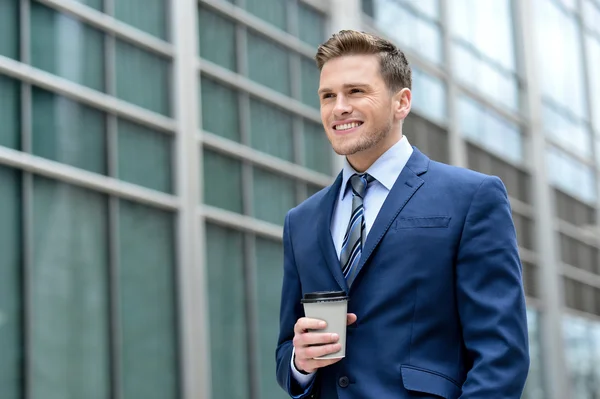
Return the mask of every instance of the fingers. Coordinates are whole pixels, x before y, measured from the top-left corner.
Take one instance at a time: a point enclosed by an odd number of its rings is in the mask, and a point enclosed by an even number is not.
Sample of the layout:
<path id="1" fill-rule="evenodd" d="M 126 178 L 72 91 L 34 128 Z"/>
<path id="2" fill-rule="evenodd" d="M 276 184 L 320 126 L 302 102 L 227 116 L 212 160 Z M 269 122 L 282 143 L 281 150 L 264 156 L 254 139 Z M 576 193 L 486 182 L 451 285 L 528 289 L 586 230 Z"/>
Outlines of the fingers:
<path id="1" fill-rule="evenodd" d="M 314 330 L 321 329 L 325 328 L 327 324 L 323 320 L 314 319 L 303 317 L 298 320 L 294 328 L 295 334 L 300 334 L 305 333 L 310 330 Z"/>
<path id="2" fill-rule="evenodd" d="M 348 313 L 347 316 L 347 325 L 350 325 L 356 322 L 357 318 L 356 314 L 350 313 Z"/>

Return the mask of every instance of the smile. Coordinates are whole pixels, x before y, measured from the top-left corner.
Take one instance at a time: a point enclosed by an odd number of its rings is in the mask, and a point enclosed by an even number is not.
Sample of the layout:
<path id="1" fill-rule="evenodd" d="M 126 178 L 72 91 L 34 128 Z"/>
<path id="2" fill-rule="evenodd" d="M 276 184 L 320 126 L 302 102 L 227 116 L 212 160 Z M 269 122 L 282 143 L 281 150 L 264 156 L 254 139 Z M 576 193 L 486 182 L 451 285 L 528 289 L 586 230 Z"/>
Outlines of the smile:
<path id="1" fill-rule="evenodd" d="M 341 124 L 334 126 L 334 129 L 338 131 L 343 131 L 352 129 L 360 126 L 361 124 L 362 126 L 362 122 L 350 122 L 352 123 Z"/>

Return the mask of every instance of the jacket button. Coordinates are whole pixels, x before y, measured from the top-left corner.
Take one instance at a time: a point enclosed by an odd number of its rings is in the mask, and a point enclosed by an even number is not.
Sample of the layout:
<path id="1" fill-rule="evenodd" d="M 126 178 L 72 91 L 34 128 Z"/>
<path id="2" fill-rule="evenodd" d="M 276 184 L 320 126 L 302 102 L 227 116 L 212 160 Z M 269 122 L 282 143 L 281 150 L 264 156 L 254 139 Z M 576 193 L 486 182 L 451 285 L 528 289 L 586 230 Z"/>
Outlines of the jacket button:
<path id="1" fill-rule="evenodd" d="M 338 383 L 340 387 L 344 388 L 348 387 L 349 383 L 349 380 L 347 376 L 343 376 L 339 378 Z"/>

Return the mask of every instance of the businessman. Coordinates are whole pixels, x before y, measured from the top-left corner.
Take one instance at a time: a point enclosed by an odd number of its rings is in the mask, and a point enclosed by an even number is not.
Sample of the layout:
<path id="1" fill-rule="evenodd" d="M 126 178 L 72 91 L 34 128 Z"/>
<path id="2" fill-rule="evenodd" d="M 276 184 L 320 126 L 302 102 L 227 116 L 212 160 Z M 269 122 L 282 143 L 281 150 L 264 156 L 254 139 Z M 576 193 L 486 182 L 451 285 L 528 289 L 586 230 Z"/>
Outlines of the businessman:
<path id="1" fill-rule="evenodd" d="M 465 399 L 520 399 L 529 367 L 525 303 L 516 236 L 505 187 L 499 178 L 435 162 L 410 145 L 401 128 L 411 108 L 411 70 L 403 53 L 391 43 L 373 35 L 354 31 L 340 31 L 319 47 L 315 60 L 321 71 L 319 93 L 324 130 L 335 152 L 345 157 L 344 166 L 334 183 L 287 213 L 284 226 L 284 274 L 280 313 L 280 331 L 276 355 L 278 384 L 293 398 L 388 399 L 428 398 Z M 319 356 L 340 350 L 337 335 L 320 333 L 320 320 L 305 318 L 301 301 L 303 293 L 342 290 L 349 294 L 346 356 L 342 359 L 314 360 Z"/>

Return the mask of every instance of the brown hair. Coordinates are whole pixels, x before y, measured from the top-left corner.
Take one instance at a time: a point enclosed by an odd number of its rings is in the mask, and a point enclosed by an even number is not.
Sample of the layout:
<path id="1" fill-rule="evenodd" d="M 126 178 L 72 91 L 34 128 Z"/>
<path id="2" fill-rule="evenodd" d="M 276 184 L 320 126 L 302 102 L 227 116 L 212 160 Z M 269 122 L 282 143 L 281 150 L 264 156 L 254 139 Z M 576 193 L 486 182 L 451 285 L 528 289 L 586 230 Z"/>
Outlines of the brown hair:
<path id="1" fill-rule="evenodd" d="M 410 66 L 403 52 L 399 49 L 391 42 L 382 38 L 369 33 L 350 30 L 341 30 L 330 38 L 318 48 L 315 58 L 320 71 L 326 62 L 332 59 L 347 55 L 378 54 L 380 61 L 380 72 L 387 86 L 393 93 L 405 88 L 411 89 L 412 79 Z"/>

